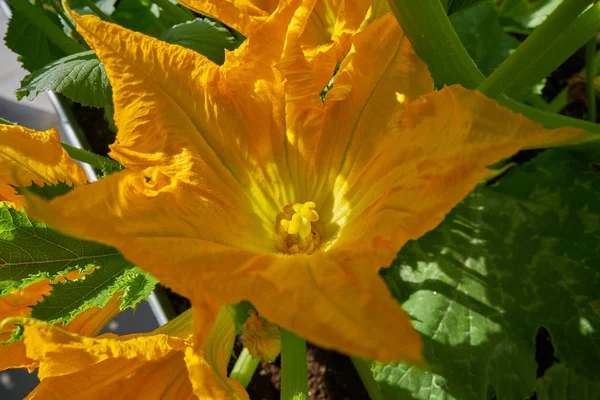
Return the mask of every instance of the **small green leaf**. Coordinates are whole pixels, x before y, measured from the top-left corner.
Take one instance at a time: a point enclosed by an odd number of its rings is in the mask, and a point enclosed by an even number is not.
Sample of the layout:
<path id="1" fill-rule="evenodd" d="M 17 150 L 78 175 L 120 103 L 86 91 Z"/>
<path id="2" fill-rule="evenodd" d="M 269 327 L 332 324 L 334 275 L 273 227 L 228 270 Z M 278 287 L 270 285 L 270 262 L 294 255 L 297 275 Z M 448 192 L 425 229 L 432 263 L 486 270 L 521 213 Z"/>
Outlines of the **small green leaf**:
<path id="1" fill-rule="evenodd" d="M 116 172 L 118 172 L 124 170 L 124 167 L 116 161 L 111 159 L 107 157 L 103 158 L 105 159 L 99 159 L 102 174 L 102 178 L 104 178 Z"/>
<path id="2" fill-rule="evenodd" d="M 404 246 L 393 265 L 381 272 L 392 292 L 413 319 L 415 328 L 423 335 L 425 357 L 429 370 L 423 371 L 404 363 L 375 365 L 374 373 L 386 397 L 391 399 L 414 398 L 418 399 L 445 398 L 465 400 L 486 399 L 495 395 L 498 400 L 530 398 L 536 385 L 535 334 L 541 326 L 550 332 L 557 357 L 561 363 L 592 382 L 598 383 L 600 375 L 600 314 L 597 307 L 600 302 L 598 265 L 600 261 L 600 175 L 585 154 L 556 149 L 546 151 L 530 162 L 514 168 L 492 186 L 478 188 L 453 210 L 438 228 L 419 239 Z"/>
<path id="3" fill-rule="evenodd" d="M 7 125 L 14 125 L 16 124 L 12 122 L 4 119 L 2 118 L 0 118 L 0 124 Z"/>
<path id="4" fill-rule="evenodd" d="M 164 32 L 160 37 L 160 39 L 169 43 L 179 45 L 196 51 L 204 55 L 217 64 L 223 64 L 225 57 L 224 49 L 233 50 L 238 47 L 241 42 L 224 26 L 218 22 L 206 18 L 202 19 L 198 19 L 173 26 Z"/>
<path id="5" fill-rule="evenodd" d="M 126 281 L 121 282 L 121 286 L 124 290 L 124 293 L 122 299 L 121 309 L 132 308 L 140 301 L 147 300 L 158 282 L 158 280 L 149 274 L 137 269 L 135 269 L 133 274 L 130 274 Z"/>
<path id="6" fill-rule="evenodd" d="M 600 382 L 592 382 L 580 376 L 573 371 L 562 364 L 554 364 L 538 382 L 536 390 L 538 400 L 600 400 Z"/>
<path id="7" fill-rule="evenodd" d="M 5 37 L 5 43 L 12 51 L 19 55 L 18 59 L 26 70 L 32 72 L 66 55 L 63 51 L 50 41 L 47 36 L 38 29 L 35 25 L 31 24 L 26 17 L 15 9 L 9 22 Z M 57 15 L 47 10 L 43 10 L 45 15 L 62 30 L 61 24 Z"/>
<path id="8" fill-rule="evenodd" d="M 139 301 L 146 300 L 154 288 L 157 280 L 139 269 L 119 255 L 108 262 L 104 262 L 98 269 L 80 279 L 54 284 L 51 294 L 40 302 L 33 306 L 31 316 L 35 318 L 50 322 L 59 322 L 67 323 L 84 311 L 93 306 L 104 307 L 116 292 L 123 292 L 121 310 L 135 306 Z"/>
<path id="9" fill-rule="evenodd" d="M 34 194 L 47 200 L 50 200 L 56 197 L 62 196 L 72 190 L 73 186 L 68 184 L 65 182 L 59 182 L 54 185 L 49 185 L 45 183 L 43 185 L 39 185 L 35 183 L 29 186 L 25 187 L 16 187 L 17 192 L 22 195 L 28 192 Z"/>
<path id="10" fill-rule="evenodd" d="M 471 57 L 483 73 L 487 76 L 499 65 L 507 58 L 509 54 L 519 46 L 519 41 L 509 35 L 503 30 L 498 18 L 498 14 L 491 3 L 482 3 L 462 13 L 456 15 L 451 18 L 452 24 L 466 49 Z"/>
<path id="11" fill-rule="evenodd" d="M 24 210 L 20 211 L 15 210 L 2 203 L 0 209 L 0 297 L 15 289 L 22 289 L 32 283 L 45 279 L 53 280 L 65 273 L 72 270 L 79 270 L 83 271 L 96 266 L 105 266 L 109 268 L 125 267 L 129 265 L 116 249 L 97 243 L 80 240 L 63 235 L 39 222 L 30 220 Z"/>
<path id="12" fill-rule="evenodd" d="M 540 25 L 546 18 L 550 14 L 558 7 L 562 0 L 498 0 L 495 3 L 499 11 L 503 26 L 505 26 L 520 30 L 530 31 Z"/>
<path id="13" fill-rule="evenodd" d="M 39 93 L 50 90 L 57 92 L 85 106 L 104 107 L 112 104 L 111 98 L 112 94 L 110 83 L 106 75 L 104 67 L 93 51 L 87 51 L 64 57 L 47 65 L 24 78 L 19 89 L 17 90 L 16 95 L 19 100 L 26 97 L 32 101 Z"/>

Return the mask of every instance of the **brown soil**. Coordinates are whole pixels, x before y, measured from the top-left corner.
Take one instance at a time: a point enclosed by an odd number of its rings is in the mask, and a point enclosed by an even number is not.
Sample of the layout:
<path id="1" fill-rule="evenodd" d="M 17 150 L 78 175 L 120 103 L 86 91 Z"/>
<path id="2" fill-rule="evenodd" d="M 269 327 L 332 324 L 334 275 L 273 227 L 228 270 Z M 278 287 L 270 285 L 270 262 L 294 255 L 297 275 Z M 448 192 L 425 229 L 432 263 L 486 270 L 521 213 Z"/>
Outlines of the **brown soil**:
<path id="1" fill-rule="evenodd" d="M 307 350 L 309 397 L 312 400 L 357 400 L 370 399 L 349 357 L 336 352 L 323 349 L 308 343 Z M 280 357 L 273 363 L 261 363 L 257 369 L 247 389 L 250 399 L 255 400 L 280 400 Z M 236 356 L 240 353 L 243 347 L 241 340 L 237 339 L 234 351 Z M 229 368 L 232 368 L 236 357 L 232 357 Z"/>

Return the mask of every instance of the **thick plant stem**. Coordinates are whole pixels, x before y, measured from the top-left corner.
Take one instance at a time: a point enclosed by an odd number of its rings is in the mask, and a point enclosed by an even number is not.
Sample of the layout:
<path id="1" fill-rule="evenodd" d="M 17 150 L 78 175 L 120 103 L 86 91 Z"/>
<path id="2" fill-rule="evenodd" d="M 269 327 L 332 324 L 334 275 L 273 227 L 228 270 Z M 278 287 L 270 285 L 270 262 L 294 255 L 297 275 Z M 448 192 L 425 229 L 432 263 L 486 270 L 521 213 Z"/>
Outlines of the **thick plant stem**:
<path id="1" fill-rule="evenodd" d="M 588 106 L 588 118 L 590 122 L 596 122 L 596 92 L 594 86 L 594 80 L 596 73 L 595 59 L 595 55 L 597 44 L 597 37 L 595 34 L 592 39 L 588 41 L 586 48 L 586 79 L 587 77 L 586 87 Z"/>
<path id="2" fill-rule="evenodd" d="M 440 0 L 389 0 L 390 6 L 407 37 L 419 56 L 425 61 L 438 88 L 444 85 L 459 84 L 470 89 L 475 89 L 484 78 L 474 62 L 461 42 L 452 25 Z"/>
<path id="3" fill-rule="evenodd" d="M 93 0 L 83 0 L 83 3 L 88 7 L 101 19 L 107 22 L 116 23 L 110 16 L 103 11 L 95 4 Z"/>
<path id="4" fill-rule="evenodd" d="M 190 21 L 194 19 L 193 15 L 185 10 L 180 8 L 169 0 L 150 0 L 154 3 L 164 10 L 163 11 L 178 19 L 181 22 L 185 22 Z"/>
<path id="5" fill-rule="evenodd" d="M 306 341 L 292 332 L 282 329 L 281 334 L 281 400 L 308 400 L 307 362 L 306 355 Z"/>
<path id="6" fill-rule="evenodd" d="M 550 65 L 559 65 L 564 61 L 562 52 L 554 50 L 559 49 L 565 49 L 565 44 L 560 40 L 571 27 L 570 25 L 591 2 L 590 0 L 571 0 L 562 2 L 550 16 L 479 86 L 478 90 L 490 97 L 495 98 L 502 93 L 520 98 L 527 94 L 528 90 L 548 74 L 540 70 L 541 66 L 546 68 Z M 580 45 L 567 49 L 568 55 L 572 54 Z M 590 35 L 586 35 L 584 40 L 588 39 Z M 557 42 L 561 42 L 560 46 L 556 46 Z"/>
<path id="7" fill-rule="evenodd" d="M 32 4 L 27 0 L 9 0 L 9 2 L 14 8 L 18 12 L 22 13 L 27 19 L 31 23 L 37 27 L 48 39 L 65 53 L 66 53 L 68 56 L 85 50 L 70 38 L 44 14 L 42 10 Z"/>
<path id="8" fill-rule="evenodd" d="M 364 359 L 358 357 L 350 356 L 351 360 L 364 386 L 368 393 L 371 400 L 384 400 L 378 383 L 375 381 L 371 367 L 371 363 Z"/>
<path id="9" fill-rule="evenodd" d="M 110 162 L 115 162 L 110 159 L 83 149 L 77 148 L 66 143 L 62 143 L 63 148 L 67 151 L 68 155 L 73 159 L 86 163 L 97 169 L 102 169 L 103 165 Z"/>
<path id="10" fill-rule="evenodd" d="M 484 76 L 470 57 L 457 35 L 439 0 L 388 0 L 391 7 L 402 28 L 418 55 L 427 63 L 433 78 L 438 87 L 445 85 L 458 84 L 471 89 L 475 88 L 484 80 Z M 550 129 L 566 126 L 571 126 L 586 130 L 590 132 L 600 133 L 600 126 L 589 122 L 556 114 L 528 106 L 501 94 L 497 99 L 499 103 Z"/>
<path id="11" fill-rule="evenodd" d="M 245 387 L 247 387 L 251 380 L 260 362 L 260 358 L 253 358 L 245 347 L 240 354 L 230 374 L 230 378 L 236 379 Z"/>

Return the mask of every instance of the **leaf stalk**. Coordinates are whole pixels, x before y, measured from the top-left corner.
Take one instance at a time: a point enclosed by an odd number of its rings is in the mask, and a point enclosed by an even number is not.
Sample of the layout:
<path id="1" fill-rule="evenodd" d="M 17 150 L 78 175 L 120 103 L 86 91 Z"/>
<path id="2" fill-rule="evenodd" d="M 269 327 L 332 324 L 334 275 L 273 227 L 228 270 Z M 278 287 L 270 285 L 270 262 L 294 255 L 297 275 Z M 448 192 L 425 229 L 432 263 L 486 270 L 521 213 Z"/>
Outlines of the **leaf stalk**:
<path id="1" fill-rule="evenodd" d="M 306 352 L 306 342 L 304 338 L 298 336 L 292 332 L 282 329 L 281 334 L 281 400 L 308 400 L 308 394 L 307 365 Z"/>
<path id="2" fill-rule="evenodd" d="M 252 357 L 247 348 L 244 348 L 240 354 L 230 374 L 230 378 L 236 379 L 246 388 L 250 382 L 260 362 L 260 359 Z"/>

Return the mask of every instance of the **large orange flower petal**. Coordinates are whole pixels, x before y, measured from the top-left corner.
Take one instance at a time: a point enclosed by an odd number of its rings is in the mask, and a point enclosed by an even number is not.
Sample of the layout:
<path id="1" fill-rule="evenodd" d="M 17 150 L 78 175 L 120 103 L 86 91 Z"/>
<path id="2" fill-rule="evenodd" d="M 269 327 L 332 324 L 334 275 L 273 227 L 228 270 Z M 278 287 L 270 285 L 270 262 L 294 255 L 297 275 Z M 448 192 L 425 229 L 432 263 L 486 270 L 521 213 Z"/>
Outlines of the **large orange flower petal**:
<path id="1" fill-rule="evenodd" d="M 336 233 L 340 240 L 329 247 L 333 250 L 339 250 L 349 254 L 371 254 L 373 262 L 364 262 L 363 266 L 371 265 L 376 269 L 389 265 L 398 250 L 409 240 L 418 238 L 439 224 L 449 210 L 470 192 L 483 179 L 491 175 L 488 166 L 512 155 L 520 149 L 530 147 L 546 147 L 587 140 L 591 137 L 587 132 L 568 127 L 550 131 L 505 108 L 478 92 L 470 91 L 458 86 L 452 86 L 426 96 L 408 106 L 398 135 L 385 143 L 385 147 L 361 168 L 348 168 L 340 175 L 333 195 L 338 205 L 331 223 L 342 228 Z"/>
<path id="2" fill-rule="evenodd" d="M 219 370 L 213 370 L 213 363 L 207 363 L 199 353 L 195 353 L 191 345 L 185 338 L 189 338 L 191 312 L 187 312 L 152 333 L 119 337 L 112 334 L 106 334 L 94 339 L 73 335 L 42 322 L 28 319 L 23 321 L 25 328 L 24 338 L 28 356 L 40 363 L 39 376 L 42 381 L 29 398 L 68 399 L 90 398 L 97 399 L 109 397 L 119 399 L 141 398 L 158 399 L 232 399 L 247 398 L 245 391 L 241 386 L 221 374 L 230 354 L 233 342 L 229 336 L 225 341 L 214 340 L 206 343 L 203 348 L 214 357 Z M 225 307 L 209 337 L 214 336 L 218 339 L 224 331 L 234 331 L 235 327 L 231 310 Z M 207 368 L 201 368 L 196 364 L 201 364 Z"/>
<path id="3" fill-rule="evenodd" d="M 30 320 L 25 322 L 25 342 L 28 356 L 38 361 L 40 366 L 38 375 L 42 381 L 29 398 L 58 399 L 78 399 L 82 398 L 99 399 L 108 397 L 118 399 L 133 398 L 156 398 L 183 399 L 192 397 L 191 385 L 187 377 L 183 356 L 184 342 L 176 338 L 160 335 L 143 337 L 121 338 L 108 334 L 96 339 L 86 338 L 70 334 L 44 323 Z"/>
<path id="4" fill-rule="evenodd" d="M 231 306 L 225 305 L 220 308 L 215 320 L 208 334 L 203 339 L 202 352 L 194 351 L 191 347 L 186 349 L 185 360 L 194 392 L 199 399 L 216 400 L 231 398 L 241 400 L 248 399 L 248 394 L 238 380 L 227 378 L 227 367 L 232 351 L 235 338 L 235 312 Z M 198 314 L 194 311 L 195 320 Z M 220 384 L 213 384 L 214 380 Z"/>
<path id="5" fill-rule="evenodd" d="M 320 214 L 327 220 L 334 207 L 332 191 L 337 176 L 349 170 L 361 170 L 386 144 L 386 140 L 398 134 L 398 129 L 406 104 L 433 90 L 433 83 L 426 66 L 417 56 L 393 16 L 388 14 L 372 23 L 362 32 L 353 37 L 353 50 L 344 60 L 335 78 L 333 87 L 326 95 L 324 121 L 318 133 L 302 132 L 303 138 L 313 140 L 305 146 L 313 151 L 304 151 L 303 158 L 310 160 L 310 168 L 302 173 L 306 180 L 305 186 L 309 188 L 304 197 L 316 202 L 321 208 Z"/>
<path id="6" fill-rule="evenodd" d="M 40 301 L 51 293 L 52 287 L 47 279 L 30 285 L 22 290 L 14 292 L 0 298 L 0 322 L 6 318 L 25 316 L 30 315 L 32 306 Z M 122 293 L 118 291 L 104 307 L 93 307 L 78 315 L 63 328 L 67 331 L 87 336 L 95 336 L 103 329 L 105 325 L 119 313 Z M 28 368 L 30 371 L 38 367 L 38 363 L 26 356 L 24 344 L 21 340 L 5 345 L 0 345 L 0 371 L 10 368 Z M 9 341 L 15 327 L 12 323 L 4 324 L 0 337 L 0 342 Z M 69 274 L 71 279 L 78 275 L 77 271 L 73 271 Z"/>
<path id="7" fill-rule="evenodd" d="M 279 0 L 177 0 L 182 4 L 200 13 L 214 18 L 237 30 L 245 36 L 249 37 L 265 23 L 271 13 L 275 11 L 280 2 Z"/>
<path id="8" fill-rule="evenodd" d="M 87 181 L 87 176 L 81 167 L 69 157 L 67 153 L 61 145 L 58 132 L 54 129 L 41 132 L 14 125 L 8 125 L 0 124 L 0 201 L 12 203 L 15 207 L 20 207 L 22 199 L 11 186 L 29 185 L 33 182 L 39 185 L 48 184 L 55 184 L 60 181 L 73 185 L 84 185 Z"/>
<path id="9" fill-rule="evenodd" d="M 30 315 L 32 306 L 43 299 L 43 297 L 49 295 L 52 288 L 48 280 L 44 280 L 29 285 L 25 289 L 12 292 L 7 295 L 0 297 L 0 324 L 6 318 L 26 316 Z M 10 368 L 27 368 L 31 371 L 37 367 L 37 363 L 26 356 L 24 347 L 22 341 L 17 341 L 9 344 L 0 344 L 0 371 Z M 11 323 L 5 323 L 0 334 L 0 342 L 7 342 L 11 337 L 16 326 Z"/>
<path id="10" fill-rule="evenodd" d="M 273 159 L 274 149 L 283 148 L 283 141 L 269 135 L 282 130 L 282 113 L 274 112 L 282 102 L 273 90 L 277 71 L 270 65 L 279 59 L 269 61 L 263 52 L 250 63 L 245 55 L 257 49 L 251 40 L 231 55 L 221 69 L 196 52 L 151 38 L 102 21 L 92 16 L 74 16 L 79 30 L 103 62 L 113 88 L 116 124 L 119 130 L 116 142 L 111 147 L 111 156 L 131 170 L 157 165 L 172 165 L 176 156 L 185 151 L 197 154 L 203 161 L 204 174 L 219 178 L 220 183 L 211 182 L 212 190 L 237 199 L 251 192 L 251 197 L 271 207 L 287 199 L 288 193 L 263 190 L 267 185 L 276 185 L 285 180 Z M 256 36 L 262 37 L 278 37 L 278 31 L 284 32 L 295 8 L 290 6 L 274 16 L 275 20 L 265 25 Z M 249 73 L 258 74 L 253 80 L 246 79 Z M 283 36 L 279 45 L 283 46 Z"/>
<path id="11" fill-rule="evenodd" d="M 303 44 L 307 47 L 316 47 L 336 40 L 343 34 L 356 32 L 364 19 L 371 2 L 364 0 L 319 0 L 310 16 L 308 25 L 303 35 Z M 279 7 L 284 7 L 292 1 L 288 0 L 178 0 L 184 5 L 202 14 L 211 16 L 239 31 L 247 37 L 251 37 L 256 31 L 262 27 L 272 13 Z"/>
<path id="12" fill-rule="evenodd" d="M 419 334 L 414 331 L 408 317 L 391 295 L 381 278 L 370 270 L 346 258 L 324 252 L 317 252 L 311 255 L 274 255 L 256 256 L 235 268 L 229 267 L 226 272 L 230 279 L 211 280 L 210 286 L 205 286 L 208 293 L 227 302 L 234 302 L 243 299 L 250 299 L 261 315 L 323 347 L 382 361 L 403 359 L 417 362 L 421 360 L 421 340 Z"/>

